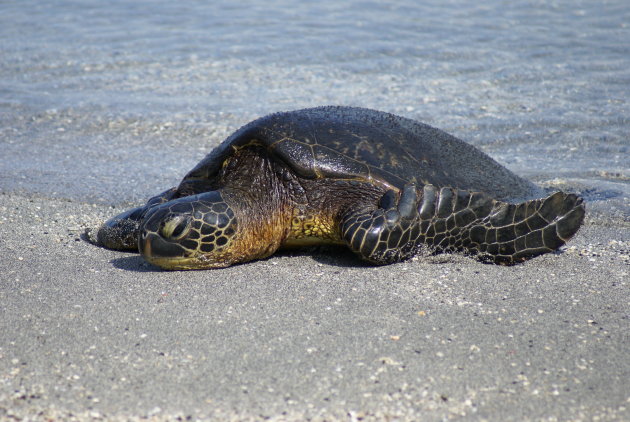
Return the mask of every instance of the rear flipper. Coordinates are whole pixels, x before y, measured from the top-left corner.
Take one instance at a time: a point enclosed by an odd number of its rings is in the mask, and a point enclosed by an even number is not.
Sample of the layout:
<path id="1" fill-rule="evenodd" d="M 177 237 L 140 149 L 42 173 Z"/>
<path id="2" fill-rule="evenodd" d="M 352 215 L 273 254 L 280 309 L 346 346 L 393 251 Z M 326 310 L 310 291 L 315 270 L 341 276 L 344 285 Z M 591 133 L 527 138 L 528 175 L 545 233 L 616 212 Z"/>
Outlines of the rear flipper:
<path id="1" fill-rule="evenodd" d="M 397 201 L 395 192 L 390 191 L 385 194 L 378 209 L 365 209 L 348 213 L 344 218 L 341 225 L 342 235 L 350 247 L 364 259 L 379 264 L 384 264 L 401 261 L 426 250 L 433 252 L 461 251 L 476 256 L 481 260 L 504 264 L 512 264 L 555 250 L 564 244 L 576 233 L 582 223 L 585 211 L 582 199 L 575 195 L 558 192 L 546 198 L 529 201 L 519 204 L 510 204 L 497 201 L 482 193 L 461 191 L 445 187 L 439 191 L 433 186 L 426 184 L 418 201 L 419 192 L 412 186 L 405 187 Z"/>

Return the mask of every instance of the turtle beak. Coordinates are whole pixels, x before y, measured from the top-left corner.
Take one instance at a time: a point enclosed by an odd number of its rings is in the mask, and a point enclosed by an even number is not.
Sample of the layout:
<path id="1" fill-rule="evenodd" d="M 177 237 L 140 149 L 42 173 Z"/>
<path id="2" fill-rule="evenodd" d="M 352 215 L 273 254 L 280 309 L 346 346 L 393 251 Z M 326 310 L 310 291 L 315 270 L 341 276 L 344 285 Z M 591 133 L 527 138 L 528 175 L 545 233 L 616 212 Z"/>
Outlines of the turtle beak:
<path id="1" fill-rule="evenodd" d="M 152 252 L 151 242 L 151 238 L 145 234 L 143 232 L 142 238 L 143 238 L 139 243 L 139 252 L 144 256 L 150 256 Z"/>
<path id="2" fill-rule="evenodd" d="M 139 251 L 147 260 L 151 262 L 152 258 L 183 258 L 186 254 L 183 248 L 177 244 L 166 241 L 158 235 L 154 233 L 143 231 L 139 239 L 138 245 Z"/>

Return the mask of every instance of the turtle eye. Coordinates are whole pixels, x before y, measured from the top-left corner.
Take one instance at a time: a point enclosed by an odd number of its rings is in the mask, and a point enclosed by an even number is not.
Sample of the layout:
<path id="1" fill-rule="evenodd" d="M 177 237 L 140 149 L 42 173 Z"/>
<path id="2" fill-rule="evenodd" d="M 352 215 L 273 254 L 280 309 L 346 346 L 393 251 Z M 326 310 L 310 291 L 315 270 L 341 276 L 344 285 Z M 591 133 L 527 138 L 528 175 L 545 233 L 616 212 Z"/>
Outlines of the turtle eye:
<path id="1" fill-rule="evenodd" d="M 165 239 L 174 240 L 178 240 L 182 238 L 187 235 L 190 230 L 191 225 L 189 216 L 175 216 L 169 220 L 163 223 L 162 227 L 160 229 L 161 234 Z"/>

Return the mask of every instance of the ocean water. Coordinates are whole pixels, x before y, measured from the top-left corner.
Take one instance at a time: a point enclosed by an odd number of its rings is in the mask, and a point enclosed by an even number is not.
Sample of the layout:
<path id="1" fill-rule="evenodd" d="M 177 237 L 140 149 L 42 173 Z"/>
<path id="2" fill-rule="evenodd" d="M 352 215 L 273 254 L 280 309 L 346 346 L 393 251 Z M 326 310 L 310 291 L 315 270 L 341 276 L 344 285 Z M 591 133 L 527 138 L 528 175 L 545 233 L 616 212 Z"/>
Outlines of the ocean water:
<path id="1" fill-rule="evenodd" d="M 593 214 L 630 221 L 630 4 L 626 1 L 498 1 L 475 2 L 446 0 L 381 2 L 377 1 L 223 1 L 60 1 L 53 2 L 21 1 L 0 2 L 0 192 L 13 192 L 113 204 L 138 202 L 173 185 L 209 151 L 243 123 L 272 112 L 326 104 L 363 106 L 400 114 L 439 127 L 479 147 L 512 170 L 545 186 L 577 191 L 586 196 Z"/>

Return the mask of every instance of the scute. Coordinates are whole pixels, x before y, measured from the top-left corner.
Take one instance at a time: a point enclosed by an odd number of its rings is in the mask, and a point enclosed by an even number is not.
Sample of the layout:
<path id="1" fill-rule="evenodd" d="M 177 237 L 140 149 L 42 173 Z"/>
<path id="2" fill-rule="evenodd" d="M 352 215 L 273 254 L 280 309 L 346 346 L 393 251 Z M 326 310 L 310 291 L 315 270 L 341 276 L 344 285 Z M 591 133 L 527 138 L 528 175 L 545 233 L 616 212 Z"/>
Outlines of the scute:
<path id="1" fill-rule="evenodd" d="M 540 195 L 540 190 L 531 183 L 517 176 L 474 147 L 440 130 L 413 120 L 378 111 L 360 108 L 329 106 L 273 114 L 256 120 L 244 126 L 228 138 L 197 165 L 184 179 L 212 179 L 219 171 L 224 161 L 238 149 L 256 145 L 266 147 L 272 156 L 284 162 L 300 176 L 308 178 L 324 177 L 363 180 L 389 187 L 400 189 L 407 183 L 414 182 L 418 185 L 431 184 L 437 187 L 454 187 L 465 190 L 482 191 L 500 200 L 526 199 Z"/>
<path id="2" fill-rule="evenodd" d="M 365 163 L 351 159 L 342 153 L 321 145 L 313 145 L 314 166 L 319 177 L 344 178 L 361 178 L 365 179 L 369 177 L 370 173 L 370 166 Z"/>
<path id="3" fill-rule="evenodd" d="M 270 145 L 270 150 L 285 162 L 287 163 L 291 163 L 291 167 L 302 177 L 313 178 L 317 176 L 314 163 L 312 146 L 302 142 L 298 142 L 291 138 L 284 138 Z"/>

